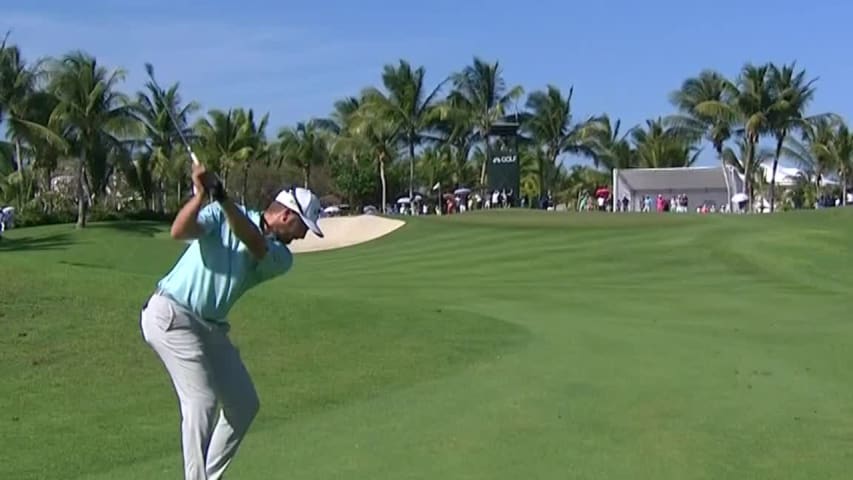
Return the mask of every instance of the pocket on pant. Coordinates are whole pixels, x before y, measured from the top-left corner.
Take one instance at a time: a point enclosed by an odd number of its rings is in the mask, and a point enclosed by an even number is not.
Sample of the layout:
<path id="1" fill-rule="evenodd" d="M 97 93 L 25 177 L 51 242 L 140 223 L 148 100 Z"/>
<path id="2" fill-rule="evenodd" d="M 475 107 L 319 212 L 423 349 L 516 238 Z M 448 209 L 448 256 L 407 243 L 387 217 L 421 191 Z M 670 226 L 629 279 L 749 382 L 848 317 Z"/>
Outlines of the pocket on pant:
<path id="1" fill-rule="evenodd" d="M 174 328 L 176 313 L 174 308 L 167 300 L 160 297 L 152 297 L 149 301 L 143 313 L 143 320 L 150 325 L 155 327 L 161 331 L 166 332 Z"/>

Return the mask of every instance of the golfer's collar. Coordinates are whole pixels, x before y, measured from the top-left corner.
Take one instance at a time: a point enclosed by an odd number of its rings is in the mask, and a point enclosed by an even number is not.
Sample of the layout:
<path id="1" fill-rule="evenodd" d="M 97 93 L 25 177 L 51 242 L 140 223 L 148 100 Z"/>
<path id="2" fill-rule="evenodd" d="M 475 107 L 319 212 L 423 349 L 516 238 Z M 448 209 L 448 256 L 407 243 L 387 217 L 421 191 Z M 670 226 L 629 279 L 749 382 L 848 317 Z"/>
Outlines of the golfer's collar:
<path id="1" fill-rule="evenodd" d="M 274 233 L 268 229 L 269 225 L 265 218 L 265 213 L 261 210 L 258 214 L 258 218 L 257 225 L 263 237 L 268 238 L 276 239 Z"/>

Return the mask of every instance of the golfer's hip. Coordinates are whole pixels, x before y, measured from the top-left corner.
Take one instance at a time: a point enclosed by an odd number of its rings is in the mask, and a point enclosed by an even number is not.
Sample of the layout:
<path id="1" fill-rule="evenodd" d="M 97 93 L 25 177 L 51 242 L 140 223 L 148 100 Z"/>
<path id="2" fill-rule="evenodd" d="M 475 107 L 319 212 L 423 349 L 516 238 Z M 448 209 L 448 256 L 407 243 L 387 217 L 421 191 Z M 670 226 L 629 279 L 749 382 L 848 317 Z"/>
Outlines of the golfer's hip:
<path id="1" fill-rule="evenodd" d="M 141 318 L 143 332 L 147 339 L 146 329 L 156 329 L 157 333 L 165 333 L 178 330 L 191 330 L 199 333 L 212 332 L 227 334 L 229 328 L 229 324 L 209 321 L 204 319 L 166 293 L 158 290 L 151 295 L 143 307 Z"/>

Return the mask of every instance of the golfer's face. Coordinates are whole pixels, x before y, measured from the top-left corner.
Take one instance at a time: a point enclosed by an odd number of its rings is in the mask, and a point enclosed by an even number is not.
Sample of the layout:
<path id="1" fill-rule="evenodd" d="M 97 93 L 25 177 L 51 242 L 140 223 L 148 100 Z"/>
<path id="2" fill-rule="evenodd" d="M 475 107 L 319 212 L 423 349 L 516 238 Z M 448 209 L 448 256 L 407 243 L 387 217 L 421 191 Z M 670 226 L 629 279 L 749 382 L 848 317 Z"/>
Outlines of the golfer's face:
<path id="1" fill-rule="evenodd" d="M 276 236 L 283 244 L 288 244 L 295 239 L 301 239 L 305 237 L 308 231 L 307 227 L 298 215 L 294 213 L 290 213 L 276 229 Z"/>

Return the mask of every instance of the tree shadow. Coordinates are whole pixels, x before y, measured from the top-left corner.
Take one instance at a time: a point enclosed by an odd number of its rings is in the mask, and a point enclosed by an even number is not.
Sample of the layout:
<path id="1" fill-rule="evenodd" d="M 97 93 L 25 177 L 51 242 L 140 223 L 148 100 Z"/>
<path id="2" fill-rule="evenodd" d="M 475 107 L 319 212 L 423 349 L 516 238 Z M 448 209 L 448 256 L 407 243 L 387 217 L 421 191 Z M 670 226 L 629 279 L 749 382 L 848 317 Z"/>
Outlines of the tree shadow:
<path id="1" fill-rule="evenodd" d="M 46 236 L 9 238 L 4 236 L 0 238 L 0 252 L 5 251 L 24 251 L 47 250 L 54 250 L 65 249 L 74 242 L 69 234 L 65 233 L 59 233 Z"/>
<path id="2" fill-rule="evenodd" d="M 162 222 L 150 221 L 114 221 L 95 224 L 91 224 L 86 228 L 115 230 L 121 232 L 137 234 L 151 237 L 164 231 L 164 227 Z"/>

